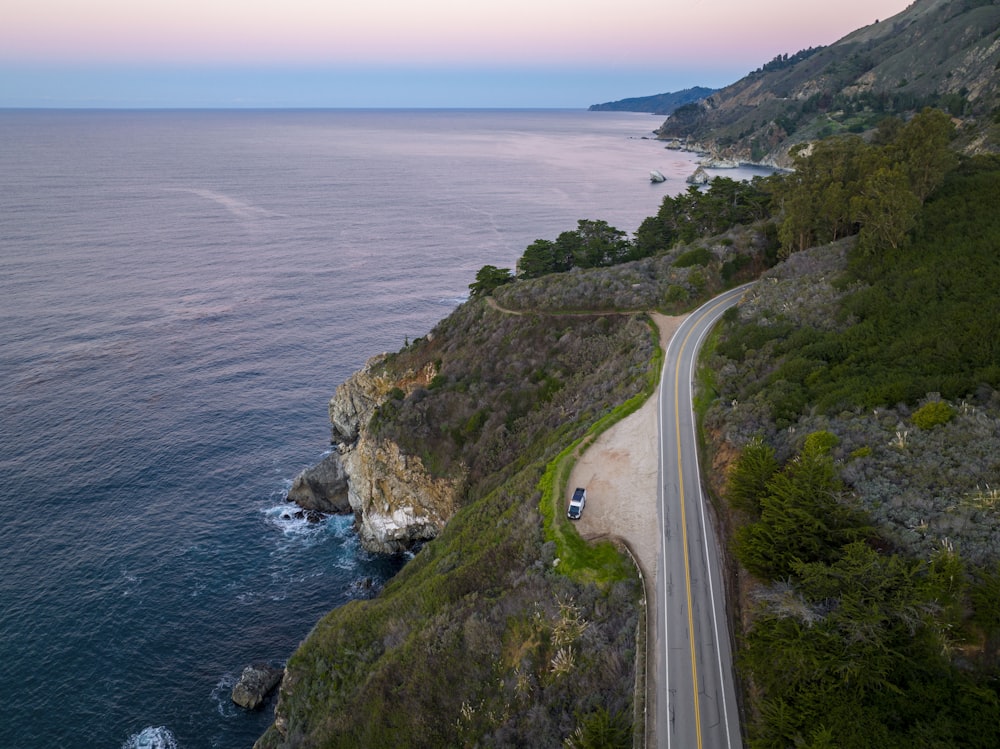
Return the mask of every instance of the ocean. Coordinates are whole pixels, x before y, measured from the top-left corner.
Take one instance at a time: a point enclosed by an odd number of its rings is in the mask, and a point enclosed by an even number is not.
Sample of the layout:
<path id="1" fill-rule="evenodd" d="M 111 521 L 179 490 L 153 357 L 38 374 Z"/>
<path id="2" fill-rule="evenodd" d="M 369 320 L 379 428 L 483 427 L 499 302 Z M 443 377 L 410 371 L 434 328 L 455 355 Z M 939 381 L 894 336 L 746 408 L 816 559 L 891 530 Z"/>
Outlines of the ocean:
<path id="1" fill-rule="evenodd" d="M 1 748 L 60 747 L 250 747 L 271 721 L 272 707 L 253 713 L 232 706 L 228 695 L 244 665 L 285 660 L 324 612 L 376 590 L 407 558 L 369 554 L 359 547 L 348 517 L 309 524 L 288 513 L 283 497 L 296 473 L 318 461 L 329 447 L 328 398 L 369 357 L 424 334 L 464 299 L 477 270 L 485 264 L 511 268 L 528 243 L 575 228 L 578 219 L 602 219 L 630 234 L 696 168 L 694 155 L 669 151 L 646 137 L 663 119 L 650 115 L 551 110 L 112 111 L 0 110 L 0 576 Z M 665 184 L 649 184 L 651 168 L 669 177 Z"/>

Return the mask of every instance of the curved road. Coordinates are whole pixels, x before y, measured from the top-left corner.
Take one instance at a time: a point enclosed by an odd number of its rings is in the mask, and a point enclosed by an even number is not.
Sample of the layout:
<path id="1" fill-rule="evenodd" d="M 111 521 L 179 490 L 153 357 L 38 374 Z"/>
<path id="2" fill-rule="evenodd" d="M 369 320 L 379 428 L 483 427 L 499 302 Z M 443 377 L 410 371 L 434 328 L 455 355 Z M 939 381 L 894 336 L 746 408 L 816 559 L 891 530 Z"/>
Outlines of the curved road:
<path id="1" fill-rule="evenodd" d="M 673 336 L 666 353 L 659 397 L 660 464 L 659 468 L 661 549 L 658 562 L 656 599 L 660 608 L 655 614 L 655 733 L 657 746 L 669 749 L 738 749 L 742 746 L 724 588 L 720 571 L 716 537 L 707 517 L 701 488 L 692 404 L 692 384 L 697 353 L 705 336 L 724 311 L 737 303 L 747 287 L 743 286 L 722 294 L 693 312 Z"/>

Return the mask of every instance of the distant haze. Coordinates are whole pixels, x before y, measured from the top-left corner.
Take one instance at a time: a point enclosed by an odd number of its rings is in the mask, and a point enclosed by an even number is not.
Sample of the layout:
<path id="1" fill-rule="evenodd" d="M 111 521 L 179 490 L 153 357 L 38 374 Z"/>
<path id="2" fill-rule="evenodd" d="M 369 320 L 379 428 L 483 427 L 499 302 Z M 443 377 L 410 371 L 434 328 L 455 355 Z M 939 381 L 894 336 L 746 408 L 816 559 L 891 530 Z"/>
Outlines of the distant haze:
<path id="1" fill-rule="evenodd" d="M 708 0 L 698 3 L 672 3 L 659 0 L 507 0 L 503 3 L 480 0 L 367 0 L 362 3 L 322 3 L 315 0 L 155 0 L 139 3 L 129 0 L 6 0 L 0 32 L 0 106 L 534 106 L 585 107 L 592 103 L 704 85 L 715 87 L 728 84 L 777 55 L 832 42 L 854 29 L 898 13 L 908 5 L 904 0 L 850 0 L 821 4 L 773 0 Z"/>

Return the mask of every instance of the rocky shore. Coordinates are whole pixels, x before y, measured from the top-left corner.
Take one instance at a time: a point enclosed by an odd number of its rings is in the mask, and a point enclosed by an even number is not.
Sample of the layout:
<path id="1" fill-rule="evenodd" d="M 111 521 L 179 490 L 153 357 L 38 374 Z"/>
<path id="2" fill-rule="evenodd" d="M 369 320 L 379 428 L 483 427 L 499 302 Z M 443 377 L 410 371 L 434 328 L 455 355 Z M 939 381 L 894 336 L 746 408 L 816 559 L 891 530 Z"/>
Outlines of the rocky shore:
<path id="1" fill-rule="evenodd" d="M 428 384 L 435 374 L 430 365 L 419 372 L 407 372 L 400 378 L 388 376 L 385 365 L 386 354 L 371 357 L 362 368 L 338 387 L 329 404 L 334 450 L 317 465 L 305 471 L 294 480 L 287 498 L 309 512 L 354 514 L 357 532 L 363 547 L 373 552 L 392 553 L 408 550 L 418 543 L 435 538 L 456 510 L 458 497 L 465 478 L 436 478 L 427 470 L 419 456 L 405 454 L 394 441 L 375 435 L 370 426 L 372 416 L 396 388 L 405 392 Z"/>

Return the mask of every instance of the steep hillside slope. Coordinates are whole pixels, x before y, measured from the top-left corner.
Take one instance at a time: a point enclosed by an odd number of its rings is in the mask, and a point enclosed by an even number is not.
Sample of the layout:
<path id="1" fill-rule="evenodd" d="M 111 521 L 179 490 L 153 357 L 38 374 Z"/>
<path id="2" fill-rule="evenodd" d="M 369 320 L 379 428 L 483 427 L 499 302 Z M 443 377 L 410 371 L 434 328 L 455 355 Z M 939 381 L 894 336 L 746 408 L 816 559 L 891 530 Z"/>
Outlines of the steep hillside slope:
<path id="1" fill-rule="evenodd" d="M 903 115 L 930 106 L 939 106 L 961 121 L 962 144 L 967 153 L 995 150 L 1000 140 L 997 121 L 1000 50 L 1000 3 L 981 0 L 918 0 L 900 14 L 857 30 L 832 45 L 780 56 L 735 83 L 700 101 L 677 109 L 658 131 L 660 137 L 710 151 L 721 157 L 788 167 L 788 150 L 796 144 L 842 132 L 866 132 L 887 115 Z"/>

